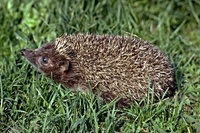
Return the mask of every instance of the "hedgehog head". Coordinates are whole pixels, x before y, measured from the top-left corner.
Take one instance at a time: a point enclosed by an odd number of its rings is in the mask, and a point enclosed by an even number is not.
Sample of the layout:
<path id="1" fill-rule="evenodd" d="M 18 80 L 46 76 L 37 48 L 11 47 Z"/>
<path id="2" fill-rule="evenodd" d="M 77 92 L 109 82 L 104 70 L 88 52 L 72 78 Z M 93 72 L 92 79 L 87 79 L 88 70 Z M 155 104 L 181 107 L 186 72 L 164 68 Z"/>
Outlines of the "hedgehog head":
<path id="1" fill-rule="evenodd" d="M 31 64 L 38 69 L 38 71 L 42 72 L 43 73 L 47 76 L 51 76 L 54 80 L 58 81 L 62 80 L 63 76 L 64 78 L 66 74 L 67 75 L 70 69 L 70 62 L 66 57 L 62 55 L 57 51 L 55 47 L 54 42 L 52 42 L 45 45 L 44 46 L 34 50 L 22 49 L 20 53 L 21 53 L 21 55 L 25 57 L 28 61 Z"/>

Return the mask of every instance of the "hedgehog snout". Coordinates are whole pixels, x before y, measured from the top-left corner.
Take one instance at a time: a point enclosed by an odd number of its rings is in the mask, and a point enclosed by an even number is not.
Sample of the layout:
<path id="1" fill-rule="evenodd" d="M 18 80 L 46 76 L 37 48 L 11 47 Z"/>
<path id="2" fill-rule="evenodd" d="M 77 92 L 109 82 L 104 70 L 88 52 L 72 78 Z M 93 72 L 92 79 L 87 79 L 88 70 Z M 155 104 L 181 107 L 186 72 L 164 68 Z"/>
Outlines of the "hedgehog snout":
<path id="1" fill-rule="evenodd" d="M 21 55 L 24 56 L 26 51 L 26 49 L 22 49 L 20 52 Z"/>

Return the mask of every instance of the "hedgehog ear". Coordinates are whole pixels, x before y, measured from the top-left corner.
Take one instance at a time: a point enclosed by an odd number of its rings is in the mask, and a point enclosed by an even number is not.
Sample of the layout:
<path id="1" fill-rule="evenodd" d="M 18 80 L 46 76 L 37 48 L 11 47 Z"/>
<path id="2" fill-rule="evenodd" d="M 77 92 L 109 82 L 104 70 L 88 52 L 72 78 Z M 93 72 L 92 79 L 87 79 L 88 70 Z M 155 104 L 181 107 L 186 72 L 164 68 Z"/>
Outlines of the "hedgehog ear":
<path id="1" fill-rule="evenodd" d="M 60 61 L 59 63 L 60 71 L 63 72 L 67 72 L 68 71 L 70 66 L 70 62 L 68 61 Z"/>

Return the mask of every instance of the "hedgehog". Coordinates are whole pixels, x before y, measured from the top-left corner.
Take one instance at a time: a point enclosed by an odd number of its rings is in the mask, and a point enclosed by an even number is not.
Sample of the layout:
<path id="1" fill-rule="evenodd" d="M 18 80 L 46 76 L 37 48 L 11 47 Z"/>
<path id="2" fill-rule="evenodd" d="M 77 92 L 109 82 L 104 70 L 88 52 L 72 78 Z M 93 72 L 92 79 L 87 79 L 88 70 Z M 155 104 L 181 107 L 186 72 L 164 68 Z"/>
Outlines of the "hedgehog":
<path id="1" fill-rule="evenodd" d="M 131 37 L 116 35 L 79 34 L 69 35 L 65 34 L 59 37 L 39 48 L 34 50 L 23 49 L 20 51 L 21 55 L 25 57 L 29 63 L 36 67 L 38 71 L 69 88 L 83 92 L 87 92 L 91 90 L 95 94 L 99 94 L 105 101 L 109 102 L 118 97 L 119 97 L 118 105 L 122 106 L 130 105 L 130 103 L 134 101 L 139 101 L 144 98 L 149 94 L 152 94 L 155 99 L 161 99 L 165 93 L 167 95 L 173 93 L 175 81 L 174 76 L 174 69 L 168 58 L 156 47 L 138 37 Z"/>

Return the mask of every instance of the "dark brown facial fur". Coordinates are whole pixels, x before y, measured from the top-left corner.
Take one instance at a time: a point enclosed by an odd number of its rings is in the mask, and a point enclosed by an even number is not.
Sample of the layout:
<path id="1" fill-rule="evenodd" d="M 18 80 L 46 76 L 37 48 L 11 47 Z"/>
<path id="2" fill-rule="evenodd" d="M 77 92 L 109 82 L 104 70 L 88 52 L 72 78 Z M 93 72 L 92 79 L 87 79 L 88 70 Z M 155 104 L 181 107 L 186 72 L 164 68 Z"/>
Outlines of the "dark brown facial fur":
<path id="1" fill-rule="evenodd" d="M 24 56 L 28 61 L 31 64 L 38 69 L 38 71 L 42 72 L 43 73 L 47 76 L 52 78 L 56 81 L 62 83 L 68 87 L 75 87 L 77 82 L 81 79 L 79 75 L 77 73 L 76 75 L 72 74 L 73 72 L 72 65 L 69 60 L 67 60 L 64 56 L 59 54 L 56 50 L 54 44 L 49 43 L 40 48 L 33 50 L 22 49 L 20 52 L 22 56 Z"/>

